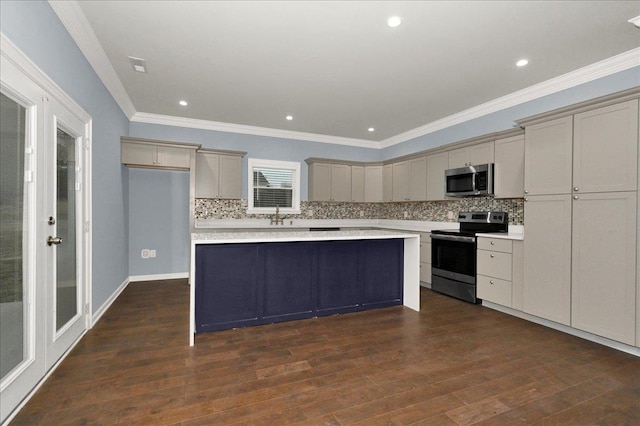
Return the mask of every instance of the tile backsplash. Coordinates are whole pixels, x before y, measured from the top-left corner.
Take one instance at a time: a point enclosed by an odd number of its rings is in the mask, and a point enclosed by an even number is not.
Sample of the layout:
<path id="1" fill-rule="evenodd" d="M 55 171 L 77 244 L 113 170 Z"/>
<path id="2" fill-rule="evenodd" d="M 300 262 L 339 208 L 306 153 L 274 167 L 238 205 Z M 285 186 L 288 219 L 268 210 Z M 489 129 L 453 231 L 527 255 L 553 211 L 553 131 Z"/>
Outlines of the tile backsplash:
<path id="1" fill-rule="evenodd" d="M 510 225 L 524 225 L 524 202 L 523 198 L 513 199 L 497 199 L 490 197 L 474 197 L 455 200 L 415 202 L 362 203 L 344 202 L 329 202 L 301 201 L 301 214 L 295 215 L 284 215 L 288 218 L 297 219 L 367 219 L 424 220 L 442 222 L 457 222 L 457 213 L 461 211 L 482 211 L 491 210 L 508 212 Z M 197 198 L 195 202 L 195 219 L 253 219 L 264 218 L 264 215 L 246 214 L 247 200 L 242 199 L 211 199 Z M 453 212 L 455 219 L 448 219 L 448 212 Z"/>

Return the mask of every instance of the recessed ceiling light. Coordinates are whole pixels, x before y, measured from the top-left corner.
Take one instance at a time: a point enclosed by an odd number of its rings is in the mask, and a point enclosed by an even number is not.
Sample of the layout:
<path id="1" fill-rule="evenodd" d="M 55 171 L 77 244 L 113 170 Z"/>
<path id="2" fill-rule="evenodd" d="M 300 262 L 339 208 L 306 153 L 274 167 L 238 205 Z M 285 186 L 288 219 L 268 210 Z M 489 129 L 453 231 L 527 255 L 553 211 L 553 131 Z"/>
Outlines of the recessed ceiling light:
<path id="1" fill-rule="evenodd" d="M 388 26 L 392 27 L 393 28 L 397 27 L 402 23 L 402 19 L 398 16 L 393 16 L 389 18 L 387 22 Z"/>
<path id="2" fill-rule="evenodd" d="M 371 127 L 369 128 L 368 129 L 369 132 L 374 132 L 375 130 L 375 128 Z"/>
<path id="3" fill-rule="evenodd" d="M 527 65 L 528 64 L 528 60 L 526 59 L 522 59 L 516 62 L 516 64 L 517 67 L 523 67 Z"/>
<path id="4" fill-rule="evenodd" d="M 143 59 L 129 56 L 128 58 L 129 58 L 133 68 L 136 72 L 146 73 L 147 72 L 146 67 L 146 61 Z"/>
<path id="5" fill-rule="evenodd" d="M 290 121 L 293 120 L 293 116 L 289 115 L 287 115 L 286 118 L 286 120 Z"/>
<path id="6" fill-rule="evenodd" d="M 180 100 L 179 103 L 182 106 L 187 106 L 188 104 L 188 102 L 184 100 Z"/>

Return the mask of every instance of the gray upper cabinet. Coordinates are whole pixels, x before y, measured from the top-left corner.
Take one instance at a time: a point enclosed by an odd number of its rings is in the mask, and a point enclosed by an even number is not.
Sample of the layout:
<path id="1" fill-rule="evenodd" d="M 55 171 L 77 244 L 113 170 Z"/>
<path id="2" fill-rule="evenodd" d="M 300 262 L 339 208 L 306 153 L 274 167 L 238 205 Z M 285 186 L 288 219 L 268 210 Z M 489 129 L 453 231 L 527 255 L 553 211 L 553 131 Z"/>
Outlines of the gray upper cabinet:
<path id="1" fill-rule="evenodd" d="M 426 156 L 407 160 L 392 164 L 393 171 L 392 176 L 392 197 L 393 201 L 421 201 L 426 200 L 426 179 L 427 175 Z"/>
<path id="2" fill-rule="evenodd" d="M 573 178 L 573 191 L 582 193 L 587 192 L 632 191 L 637 189 L 638 122 L 638 121 L 638 99 L 612 105 L 574 115 Z"/>
<path id="3" fill-rule="evenodd" d="M 356 202 L 364 202 L 365 198 L 365 166 L 351 166 L 351 201 Z"/>
<path id="4" fill-rule="evenodd" d="M 387 202 L 390 201 L 394 201 L 393 196 L 393 164 L 388 164 L 383 166 L 383 201 Z"/>
<path id="5" fill-rule="evenodd" d="M 525 195 L 540 195 L 563 194 L 571 193 L 572 173 L 572 154 L 573 120 L 572 115 L 542 123 L 525 127 L 525 180 L 524 191 Z"/>
<path id="6" fill-rule="evenodd" d="M 323 162 L 310 161 L 308 170 L 309 172 L 309 201 L 352 201 L 352 195 L 351 191 L 352 185 L 351 166 L 346 164 L 335 164 Z"/>
<path id="7" fill-rule="evenodd" d="M 449 151 L 449 168 L 456 168 L 481 164 L 494 163 L 494 142 L 492 141 Z"/>
<path id="8" fill-rule="evenodd" d="M 364 173 L 364 188 L 365 192 L 364 197 L 364 202 L 379 202 L 383 201 L 382 193 L 383 191 L 383 165 L 366 165 Z"/>
<path id="9" fill-rule="evenodd" d="M 128 138 L 121 138 L 121 162 L 127 166 L 134 167 L 169 169 L 189 170 L 191 166 L 191 159 L 199 145 L 174 143 L 142 139 Z"/>
<path id="10" fill-rule="evenodd" d="M 410 200 L 410 190 L 409 186 L 410 178 L 410 167 L 408 160 L 392 164 L 392 201 L 406 201 Z"/>
<path id="11" fill-rule="evenodd" d="M 524 187 L 524 135 L 520 135 L 508 138 L 495 140 L 495 157 L 494 180 L 494 192 L 495 198 L 521 198 L 523 193 Z"/>
<path id="12" fill-rule="evenodd" d="M 240 152 L 214 151 L 212 150 L 199 150 L 196 154 L 195 183 L 195 198 L 213 198 L 236 199 L 241 198 L 242 187 L 241 180 L 241 162 L 242 156 L 246 153 Z"/>
<path id="13" fill-rule="evenodd" d="M 428 155 L 426 158 L 426 163 L 427 179 L 426 177 L 427 190 L 426 199 L 429 201 L 433 201 L 444 200 L 445 186 L 444 173 L 449 167 L 449 151 L 436 154 Z"/>

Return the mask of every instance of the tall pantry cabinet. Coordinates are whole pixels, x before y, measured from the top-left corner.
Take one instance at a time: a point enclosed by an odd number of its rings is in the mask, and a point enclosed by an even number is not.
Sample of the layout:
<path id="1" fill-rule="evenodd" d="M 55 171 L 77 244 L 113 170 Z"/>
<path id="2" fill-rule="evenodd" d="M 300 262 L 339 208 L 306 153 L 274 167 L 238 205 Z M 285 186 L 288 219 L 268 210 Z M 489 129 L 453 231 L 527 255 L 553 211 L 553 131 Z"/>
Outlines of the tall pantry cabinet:
<path id="1" fill-rule="evenodd" d="M 525 216 L 526 224 L 523 306 L 525 312 L 630 345 L 636 345 L 637 206 L 638 165 L 638 98 L 627 101 L 580 111 L 572 115 L 525 125 Z"/>

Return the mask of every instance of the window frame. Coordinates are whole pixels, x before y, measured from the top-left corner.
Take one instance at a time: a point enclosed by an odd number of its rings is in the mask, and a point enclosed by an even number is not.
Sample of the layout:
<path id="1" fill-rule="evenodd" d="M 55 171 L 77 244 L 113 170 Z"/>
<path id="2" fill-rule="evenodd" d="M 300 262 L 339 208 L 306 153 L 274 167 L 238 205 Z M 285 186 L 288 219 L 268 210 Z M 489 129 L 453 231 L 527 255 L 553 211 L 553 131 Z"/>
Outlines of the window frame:
<path id="1" fill-rule="evenodd" d="M 293 180 L 292 207 L 279 207 L 279 213 L 284 214 L 300 214 L 300 187 L 301 175 L 300 177 L 301 166 L 300 162 L 293 162 L 274 160 L 252 158 L 248 158 L 248 188 L 247 197 L 248 201 L 247 214 L 275 214 L 277 208 L 273 207 L 255 207 L 254 204 L 253 168 L 266 168 L 288 170 L 293 171 Z"/>

